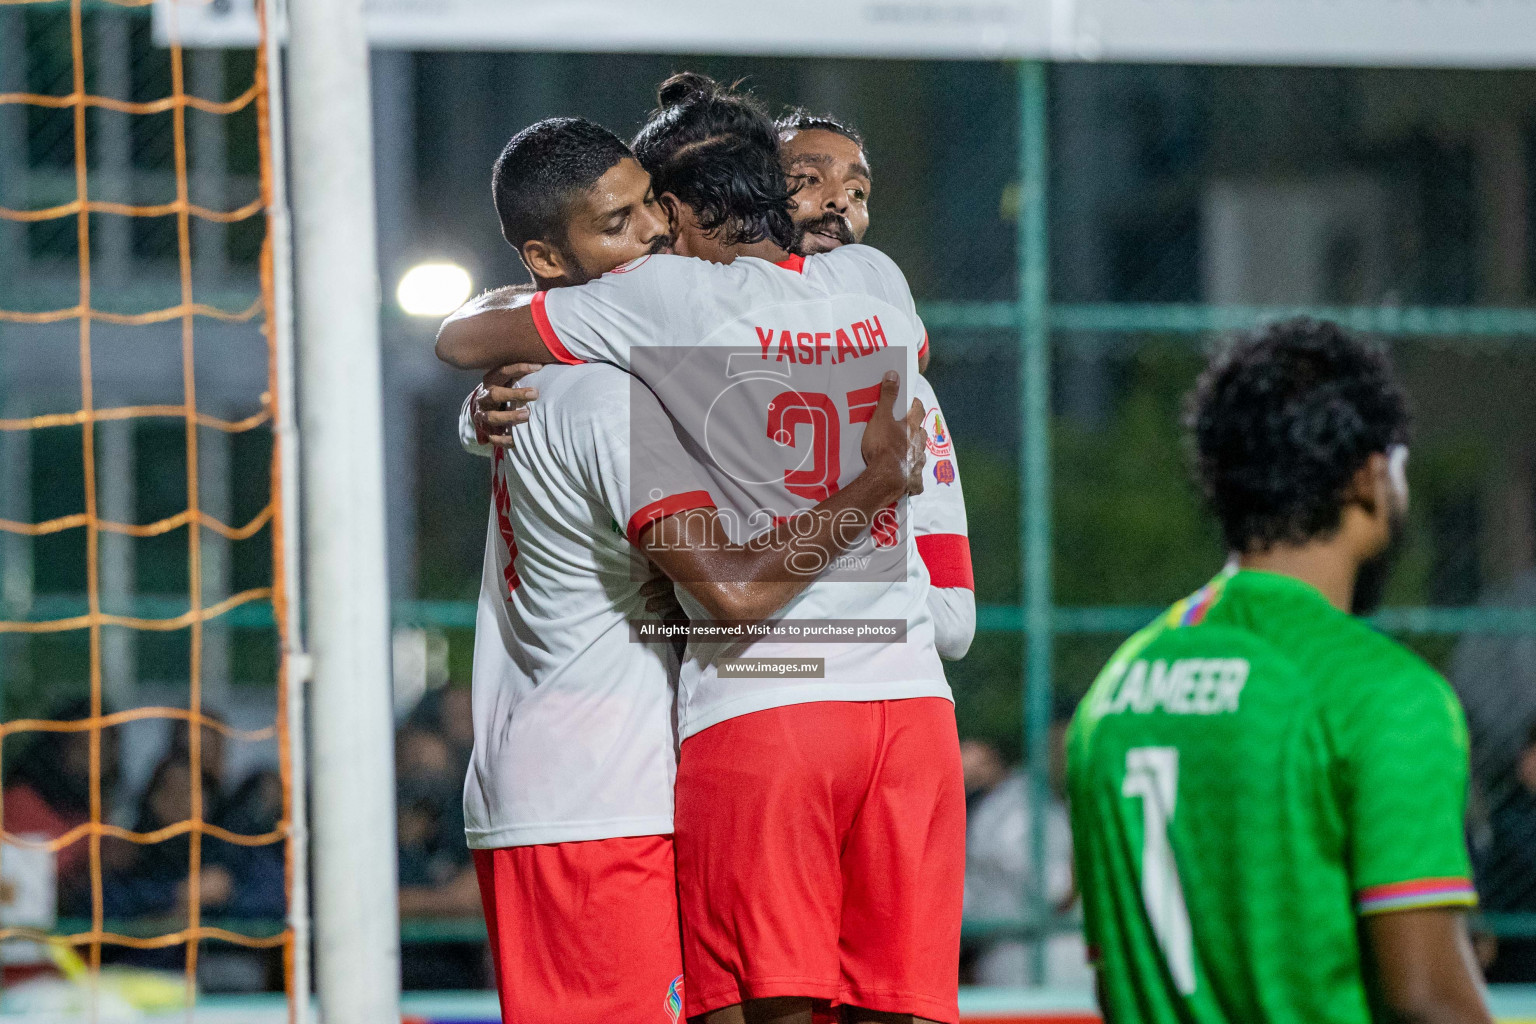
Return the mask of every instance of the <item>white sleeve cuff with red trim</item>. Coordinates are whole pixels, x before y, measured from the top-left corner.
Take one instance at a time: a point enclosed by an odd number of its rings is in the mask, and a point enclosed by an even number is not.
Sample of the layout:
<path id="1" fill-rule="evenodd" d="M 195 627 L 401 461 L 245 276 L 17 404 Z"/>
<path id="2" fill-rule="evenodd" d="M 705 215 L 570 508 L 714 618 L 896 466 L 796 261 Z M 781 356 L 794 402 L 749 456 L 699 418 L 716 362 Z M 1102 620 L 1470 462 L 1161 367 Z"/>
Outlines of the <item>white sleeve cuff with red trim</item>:
<path id="1" fill-rule="evenodd" d="M 547 349 L 559 361 L 566 364 L 580 364 L 585 361 L 576 357 L 565 346 L 551 324 L 546 307 L 546 291 L 539 291 L 534 294 L 531 305 L 531 310 L 535 326 Z"/>
<path id="2" fill-rule="evenodd" d="M 666 517 L 696 508 L 715 508 L 716 504 L 707 490 L 696 490 L 672 495 L 650 503 L 635 512 L 630 518 L 626 528 L 626 536 L 632 545 L 639 546 L 639 536 L 651 523 Z"/>

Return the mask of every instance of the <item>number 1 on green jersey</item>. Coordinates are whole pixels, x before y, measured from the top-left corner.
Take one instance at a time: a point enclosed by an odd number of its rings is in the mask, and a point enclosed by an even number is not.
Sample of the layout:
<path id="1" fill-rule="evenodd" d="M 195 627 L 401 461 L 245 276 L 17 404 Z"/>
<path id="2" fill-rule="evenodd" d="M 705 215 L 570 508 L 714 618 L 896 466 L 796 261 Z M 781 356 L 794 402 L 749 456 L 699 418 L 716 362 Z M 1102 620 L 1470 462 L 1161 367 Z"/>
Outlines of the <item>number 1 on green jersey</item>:
<path id="1" fill-rule="evenodd" d="M 1178 776 L 1178 749 L 1174 747 L 1139 747 L 1126 751 L 1126 774 L 1122 787 L 1123 796 L 1141 800 L 1144 827 L 1141 866 L 1141 890 L 1148 917 L 1178 991 L 1187 996 L 1195 991 L 1196 985 L 1190 920 L 1168 832 L 1176 808 Z"/>

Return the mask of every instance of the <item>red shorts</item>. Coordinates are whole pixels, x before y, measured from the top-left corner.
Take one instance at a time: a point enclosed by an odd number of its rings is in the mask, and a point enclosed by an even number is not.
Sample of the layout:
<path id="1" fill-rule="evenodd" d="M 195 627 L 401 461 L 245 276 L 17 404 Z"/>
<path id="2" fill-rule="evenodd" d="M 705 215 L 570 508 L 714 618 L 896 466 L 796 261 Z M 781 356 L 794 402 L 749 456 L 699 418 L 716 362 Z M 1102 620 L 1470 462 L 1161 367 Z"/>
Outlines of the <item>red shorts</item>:
<path id="1" fill-rule="evenodd" d="M 590 1024 L 613 1021 L 677 1024 L 681 1011 L 682 967 L 672 838 L 664 835 L 473 851 L 494 962 L 503 1020 L 520 1024 Z"/>
<path id="2" fill-rule="evenodd" d="M 714 725 L 683 742 L 676 787 L 676 851 L 688 982 L 686 1014 L 690 1017 L 751 999 L 799 996 L 954 1024 L 958 1019 L 958 962 L 964 879 L 965 801 L 953 704 L 939 697 L 871 702 L 814 702 L 752 713 Z"/>

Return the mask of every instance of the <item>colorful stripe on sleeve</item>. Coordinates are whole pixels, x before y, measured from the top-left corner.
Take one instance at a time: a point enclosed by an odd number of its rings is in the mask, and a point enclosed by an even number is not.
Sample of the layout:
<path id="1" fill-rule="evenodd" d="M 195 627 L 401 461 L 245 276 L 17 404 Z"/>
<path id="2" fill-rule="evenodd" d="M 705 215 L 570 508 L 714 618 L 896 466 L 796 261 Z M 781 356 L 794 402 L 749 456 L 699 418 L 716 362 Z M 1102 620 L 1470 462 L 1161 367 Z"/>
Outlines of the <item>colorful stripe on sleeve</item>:
<path id="1" fill-rule="evenodd" d="M 1470 881 L 1462 877 L 1430 878 L 1366 887 L 1356 893 L 1357 912 L 1362 915 L 1410 909 L 1446 906 L 1476 906 L 1477 900 L 1476 893 Z"/>

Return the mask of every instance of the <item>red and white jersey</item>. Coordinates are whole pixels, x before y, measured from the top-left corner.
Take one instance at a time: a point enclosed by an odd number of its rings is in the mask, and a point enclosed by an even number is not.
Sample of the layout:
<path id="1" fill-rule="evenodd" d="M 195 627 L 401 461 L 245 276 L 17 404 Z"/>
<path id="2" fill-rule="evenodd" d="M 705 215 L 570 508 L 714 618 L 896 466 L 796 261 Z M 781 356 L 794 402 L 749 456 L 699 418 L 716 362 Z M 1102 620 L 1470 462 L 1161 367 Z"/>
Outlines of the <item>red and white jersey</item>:
<path id="1" fill-rule="evenodd" d="M 924 427 L 929 438 L 923 491 L 909 500 L 915 544 L 932 580 L 927 603 L 934 622 L 936 645 L 941 656 L 950 661 L 964 656 L 975 634 L 974 584 L 963 493 L 953 439 L 934 390 L 925 377 L 916 376 L 913 391 L 925 407 Z"/>
<path id="2" fill-rule="evenodd" d="M 961 476 L 951 434 L 934 390 L 924 376 L 916 377 L 912 393 L 924 404 L 929 449 L 925 491 L 910 499 L 911 523 L 918 551 L 929 572 L 931 583 L 927 604 L 934 623 L 936 648 L 943 659 L 957 660 L 965 655 L 974 637 L 976 619 L 973 576 Z M 471 392 L 462 405 L 458 431 L 464 451 L 490 459 L 495 449 L 480 436 L 473 422 L 475 392 Z"/>
<path id="3" fill-rule="evenodd" d="M 859 444 L 886 369 L 900 370 L 905 387 L 898 409 L 907 406 L 924 331 L 903 274 L 888 257 L 864 245 L 775 264 L 746 257 L 725 266 L 668 254 L 643 257 L 582 286 L 537 293 L 532 303 L 535 321 L 549 350 L 564 362 L 605 361 L 632 372 L 660 398 L 705 472 L 735 541 L 744 541 L 783 516 L 810 507 L 856 477 L 863 467 Z M 952 699 L 935 646 L 934 623 L 926 605 L 929 577 L 907 523 L 896 529 L 868 535 L 778 614 L 788 620 L 880 619 L 906 622 L 905 642 L 853 643 L 744 642 L 691 645 L 679 684 L 679 728 L 683 738 L 724 720 L 769 708 L 815 701 L 855 701 L 937 696 Z M 824 658 L 822 678 L 720 677 L 717 662 L 724 658 Z M 695 618 L 704 616 L 679 587 L 679 597 Z"/>
<path id="4" fill-rule="evenodd" d="M 639 591 L 650 565 L 631 542 L 645 524 L 686 508 L 713 507 L 705 478 L 679 444 L 664 409 L 632 377 L 608 365 L 544 368 L 526 381 L 542 391 L 523 427 L 529 442 L 495 452 L 492 501 L 476 627 L 473 679 L 474 751 L 463 794 L 468 846 L 479 849 L 671 833 L 677 741 L 674 718 L 677 657 L 668 643 L 631 643 L 630 621 L 652 618 Z M 635 482 L 655 498 L 639 506 L 631 500 L 630 468 L 642 448 L 648 480 Z"/>

